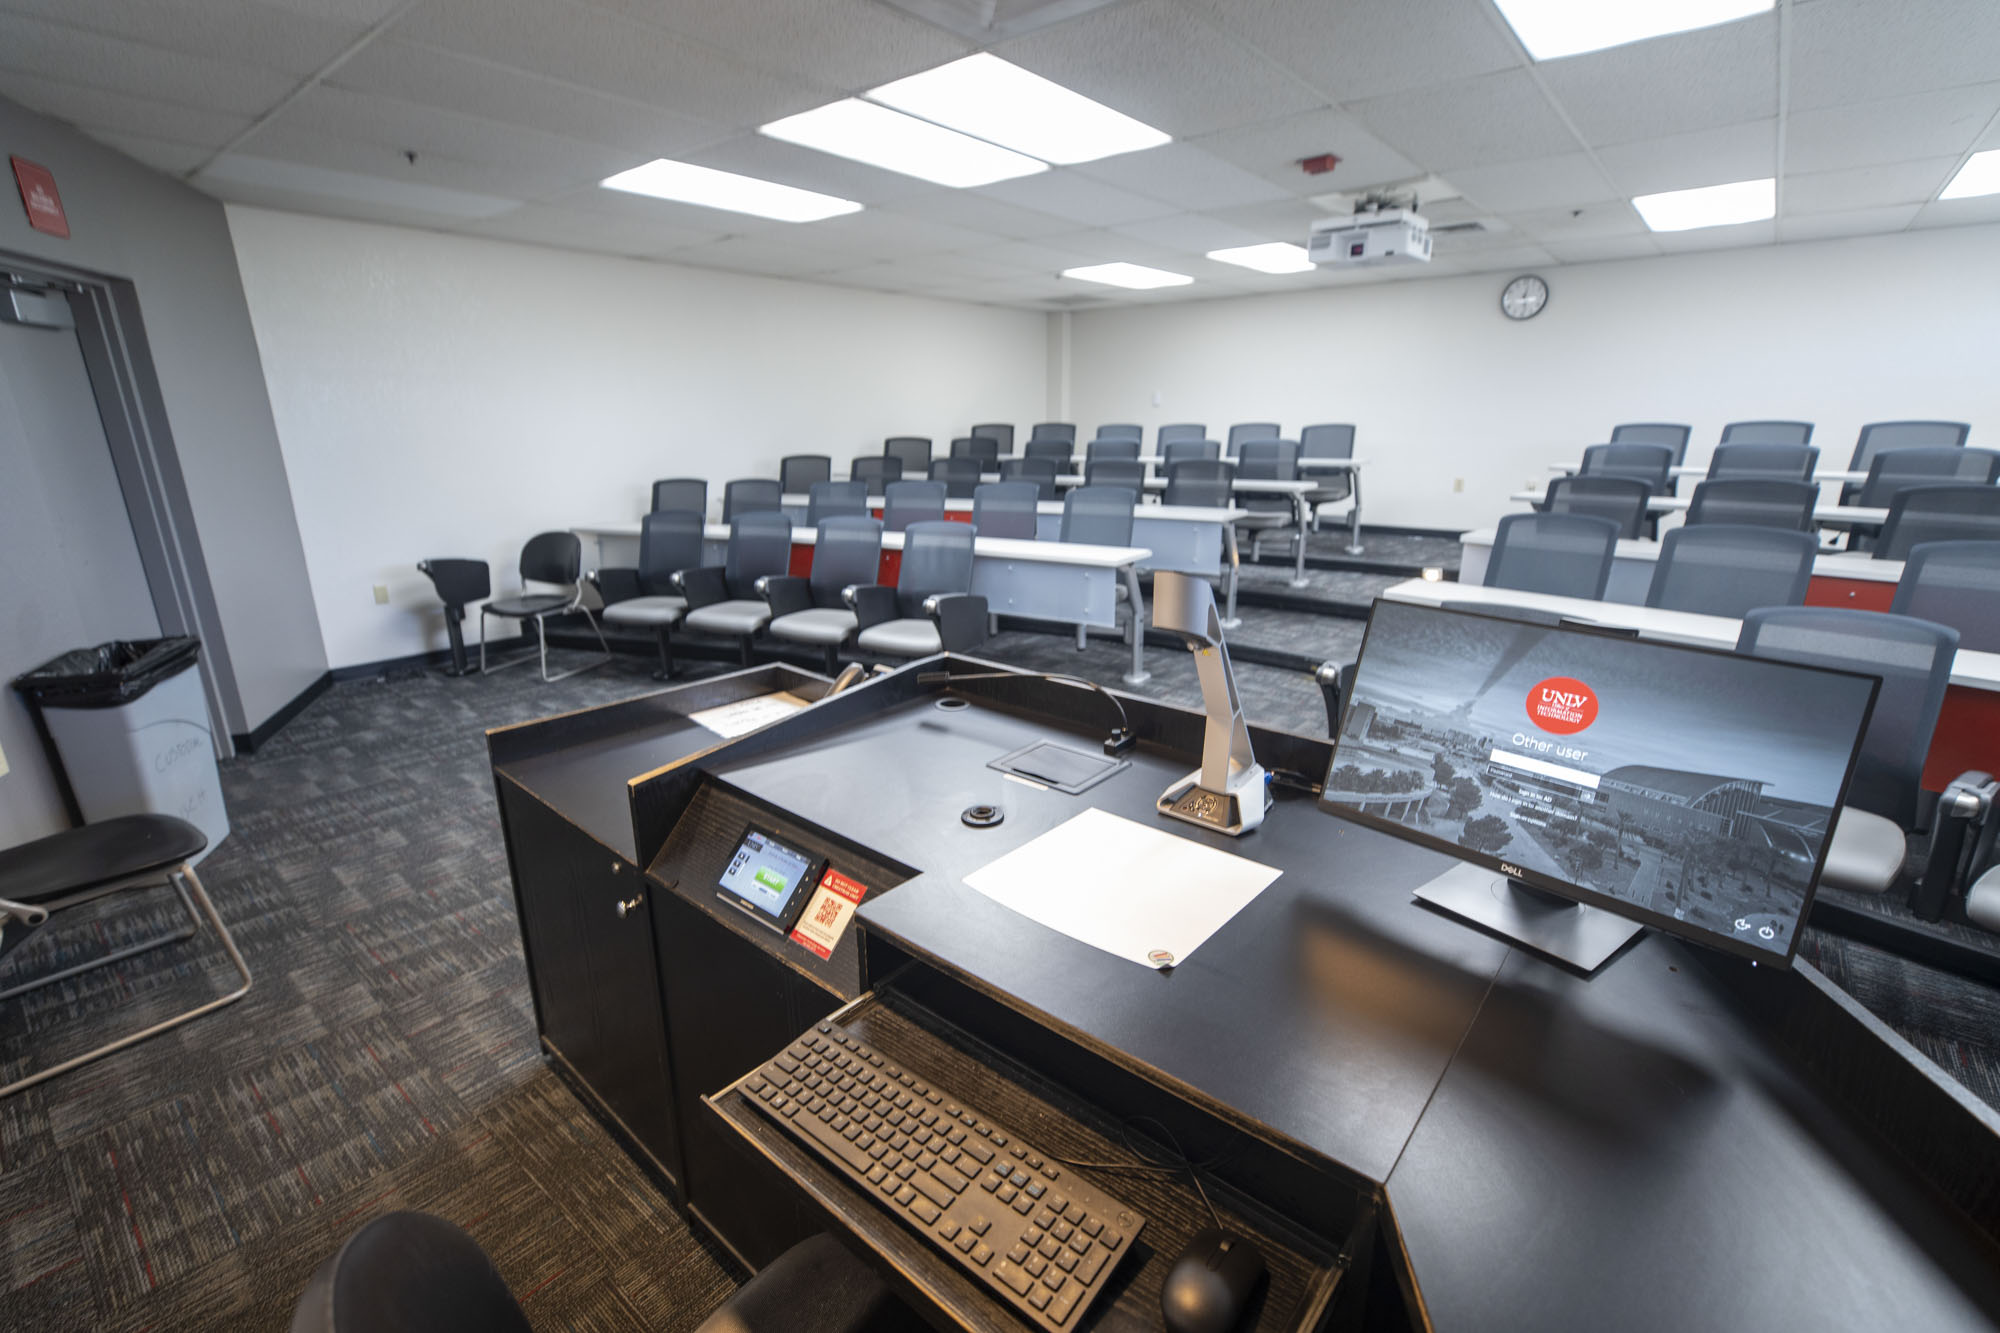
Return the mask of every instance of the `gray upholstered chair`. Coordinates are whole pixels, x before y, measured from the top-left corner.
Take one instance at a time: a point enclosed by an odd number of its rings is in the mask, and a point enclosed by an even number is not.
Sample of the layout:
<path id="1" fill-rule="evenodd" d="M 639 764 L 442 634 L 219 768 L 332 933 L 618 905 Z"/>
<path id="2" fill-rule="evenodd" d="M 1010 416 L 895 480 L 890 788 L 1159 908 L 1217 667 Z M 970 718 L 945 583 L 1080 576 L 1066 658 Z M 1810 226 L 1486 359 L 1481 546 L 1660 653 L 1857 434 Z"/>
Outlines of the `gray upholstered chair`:
<path id="1" fill-rule="evenodd" d="M 1228 457 L 1237 458 L 1244 443 L 1253 440 L 1278 439 L 1281 433 L 1280 424 L 1273 422 L 1246 422 L 1231 425 L 1226 434 L 1226 446 Z"/>
<path id="2" fill-rule="evenodd" d="M 1297 481 L 1298 442 L 1267 437 L 1256 437 L 1245 440 L 1232 451 L 1237 467 L 1237 479 L 1245 481 L 1260 480 Z M 1236 506 L 1250 512 L 1237 522 L 1238 528 L 1249 532 L 1252 538 L 1252 562 L 1260 559 L 1262 541 L 1271 534 L 1292 528 L 1295 541 L 1303 542 L 1306 536 L 1299 528 L 1297 508 L 1289 495 L 1241 493 L 1236 498 Z"/>
<path id="3" fill-rule="evenodd" d="M 1715 524 L 1759 526 L 1804 533 L 1812 530 L 1819 489 L 1811 482 L 1759 476 L 1710 478 L 1697 484 L 1683 521 L 1687 527 Z"/>
<path id="4" fill-rule="evenodd" d="M 1894 613 L 1945 624 L 1960 632 L 1960 649 L 2000 653 L 2000 540 L 1931 541 L 1910 547 L 1891 607 Z"/>
<path id="5" fill-rule="evenodd" d="M 671 633 L 686 611 L 687 603 L 673 585 L 674 574 L 701 564 L 704 529 L 702 515 L 695 511 L 668 511 L 651 514 L 642 520 L 638 566 L 631 568 L 606 568 L 591 576 L 604 604 L 604 621 L 610 624 L 649 629 L 656 634 L 660 665 L 653 678 L 665 680 L 673 673 Z"/>
<path id="6" fill-rule="evenodd" d="M 1208 433 L 1205 425 L 1194 423 L 1174 423 L 1160 426 L 1156 434 L 1156 444 L 1163 454 L 1169 444 L 1184 441 L 1199 441 L 1208 438 Z"/>
<path id="7" fill-rule="evenodd" d="M 868 516 L 869 500 L 866 481 L 851 480 L 843 482 L 822 481 L 815 484 L 809 489 L 806 524 L 815 528 L 822 519 L 841 516 Z"/>
<path id="8" fill-rule="evenodd" d="M 970 499 L 981 481 L 986 465 L 982 460 L 971 457 L 952 457 L 932 460 L 928 472 L 929 480 L 944 483 L 946 499 Z"/>
<path id="9" fill-rule="evenodd" d="M 919 477 L 927 474 L 932 457 L 932 441 L 927 437 L 914 437 L 900 436 L 886 438 L 884 445 L 884 456 L 898 460 L 901 465 L 902 476 Z"/>
<path id="10" fill-rule="evenodd" d="M 1808 481 L 1816 469 L 1818 449 L 1811 445 L 1772 443 L 1739 443 L 1715 446 L 1706 475 L 1709 480 L 1750 479 Z"/>
<path id="11" fill-rule="evenodd" d="M 901 532 L 914 522 L 943 520 L 945 511 L 945 503 L 948 497 L 946 484 L 939 481 L 901 481 L 889 483 L 885 488 L 882 518 L 886 532 Z"/>
<path id="12" fill-rule="evenodd" d="M 751 665 L 751 643 L 771 618 L 771 609 L 757 589 L 758 579 L 789 573 L 792 521 L 781 512 L 752 512 L 731 522 L 724 566 L 698 566 L 675 573 L 674 582 L 689 604 L 682 626 L 687 632 L 737 641 L 742 665 Z"/>
<path id="13" fill-rule="evenodd" d="M 1611 443 L 1649 443 L 1665 445 L 1672 451 L 1672 464 L 1679 467 L 1684 461 L 1691 430 L 1689 425 L 1674 423 L 1625 423 L 1614 427 L 1609 437 Z"/>
<path id="14" fill-rule="evenodd" d="M 1000 471 L 1003 481 L 1024 481 L 1036 485 L 1042 501 L 1051 502 L 1057 498 L 1056 478 L 1068 462 L 1066 452 L 1061 460 L 1050 457 L 1031 457 L 1002 459 Z"/>
<path id="15" fill-rule="evenodd" d="M 1543 499 L 1535 504 L 1536 510 L 1546 513 L 1581 513 L 1607 518 L 1619 525 L 1621 538 L 1638 539 L 1645 533 L 1648 503 L 1654 493 L 1648 483 L 1632 477 L 1577 475 L 1557 477 L 1549 483 Z"/>
<path id="16" fill-rule="evenodd" d="M 1013 453 L 1015 436 L 1015 428 L 1011 423 L 987 423 L 971 426 L 969 435 L 993 439 L 997 443 L 999 455 L 1004 457 Z"/>
<path id="17" fill-rule="evenodd" d="M 1809 422 L 1760 420 L 1732 422 L 1725 425 L 1720 437 L 1720 443 L 1761 443 L 1810 444 L 1814 426 Z"/>
<path id="18" fill-rule="evenodd" d="M 1887 517 L 1875 542 L 1873 553 L 1876 559 L 1901 560 L 1917 545 L 1941 541 L 2000 541 L 2000 487 L 1990 483 L 1909 487 L 1896 493 L 1889 506 Z"/>
<path id="19" fill-rule="evenodd" d="M 704 478 L 676 478 L 657 481 L 653 484 L 650 509 L 652 513 L 673 510 L 690 510 L 706 516 L 708 483 Z"/>
<path id="20" fill-rule="evenodd" d="M 1712 523 L 1673 529 L 1666 533 L 1645 602 L 1646 606 L 1739 619 L 1755 608 L 1803 605 L 1819 546 L 1813 534 L 1770 527 Z"/>
<path id="21" fill-rule="evenodd" d="M 1033 540 L 1038 536 L 1040 489 L 1034 482 L 1019 481 L 982 484 L 974 491 L 973 528 L 981 536 Z"/>
<path id="22" fill-rule="evenodd" d="M 811 646 L 822 651 L 824 668 L 830 674 L 838 668 L 838 650 L 857 629 L 857 618 L 845 599 L 848 589 L 878 581 L 882 524 L 868 516 L 836 516 L 817 523 L 810 576 L 766 575 L 756 586 L 770 607 L 771 617 L 766 628 L 773 639 Z"/>
<path id="23" fill-rule="evenodd" d="M 831 480 L 831 457 L 824 455 L 789 455 L 780 460 L 779 478 L 782 492 L 791 495 L 808 494 L 812 485 Z"/>
<path id="24" fill-rule="evenodd" d="M 1202 508 L 1230 508 L 1234 506 L 1233 487 L 1237 469 L 1234 463 L 1216 458 L 1195 458 L 1177 459 L 1167 466 L 1167 485 L 1162 495 L 1162 504 Z"/>
<path id="25" fill-rule="evenodd" d="M 969 524 L 946 521 L 917 522 L 904 531 L 899 576 L 895 588 L 872 584 L 849 589 L 848 600 L 857 617 L 856 649 L 875 657 L 915 658 L 943 651 L 965 652 L 977 647 L 987 637 L 988 609 L 986 598 L 971 593 L 976 535 Z"/>
<path id="26" fill-rule="evenodd" d="M 1484 576 L 1484 586 L 1601 601 L 1607 585 L 1620 528 L 1611 520 L 1589 514 L 1510 514 L 1500 519 Z"/>
<path id="27" fill-rule="evenodd" d="M 782 509 L 784 489 L 779 481 L 766 478 L 746 478 L 726 482 L 724 490 L 722 520 L 725 524 L 747 514 L 757 512 L 776 512 Z"/>
<path id="28" fill-rule="evenodd" d="M 902 479 L 903 469 L 900 459 L 883 456 L 862 456 L 851 460 L 849 476 L 850 480 L 864 482 L 870 495 L 883 495 L 886 484 Z"/>

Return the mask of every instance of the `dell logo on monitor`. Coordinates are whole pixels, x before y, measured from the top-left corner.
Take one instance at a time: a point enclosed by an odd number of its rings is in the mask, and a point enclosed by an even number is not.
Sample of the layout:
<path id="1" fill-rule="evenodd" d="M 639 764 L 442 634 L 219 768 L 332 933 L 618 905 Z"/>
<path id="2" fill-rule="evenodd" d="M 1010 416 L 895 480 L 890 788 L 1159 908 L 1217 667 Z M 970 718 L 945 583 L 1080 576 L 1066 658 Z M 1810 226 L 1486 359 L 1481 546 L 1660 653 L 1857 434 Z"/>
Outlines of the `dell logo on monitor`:
<path id="1" fill-rule="evenodd" d="M 1518 879 L 1525 879 L 1525 874 L 1521 869 L 1515 866 L 1502 862 L 1499 867 L 1502 873 Z"/>

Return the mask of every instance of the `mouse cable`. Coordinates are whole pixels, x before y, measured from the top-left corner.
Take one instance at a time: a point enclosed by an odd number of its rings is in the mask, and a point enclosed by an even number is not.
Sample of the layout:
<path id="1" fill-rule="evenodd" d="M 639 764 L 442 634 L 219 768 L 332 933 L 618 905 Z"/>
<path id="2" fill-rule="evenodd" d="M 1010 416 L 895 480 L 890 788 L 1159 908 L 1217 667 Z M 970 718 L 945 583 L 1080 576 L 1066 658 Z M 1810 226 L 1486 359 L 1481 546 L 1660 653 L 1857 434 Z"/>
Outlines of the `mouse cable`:
<path id="1" fill-rule="evenodd" d="M 1042 679 L 1093 691 L 1111 703 L 1118 713 L 1119 724 L 1103 745 L 1108 754 L 1121 754 L 1130 750 L 1136 742 L 1125 708 L 1116 695 L 1098 683 L 1081 677 L 1061 673 L 1000 671 L 963 673 L 943 671 L 920 672 L 916 678 L 918 684 L 955 684 L 966 681 L 1009 679 L 1013 680 Z"/>
<path id="2" fill-rule="evenodd" d="M 1115 1172 L 1172 1176 L 1185 1171 L 1217 1230 L 1225 1230 L 1219 1214 L 1200 1180 L 1199 1166 L 1188 1157 L 1171 1131 L 1156 1118 L 1143 1116 L 1134 1118 L 1133 1124 L 1144 1121 L 1157 1127 L 1172 1145 L 1173 1152 L 1177 1160 L 1168 1163 L 1145 1161 L 1124 1163 L 1084 1161 L 1048 1154 L 1053 1160 L 1070 1167 Z M 1128 1142 L 1124 1146 L 1142 1159 L 1146 1156 Z"/>

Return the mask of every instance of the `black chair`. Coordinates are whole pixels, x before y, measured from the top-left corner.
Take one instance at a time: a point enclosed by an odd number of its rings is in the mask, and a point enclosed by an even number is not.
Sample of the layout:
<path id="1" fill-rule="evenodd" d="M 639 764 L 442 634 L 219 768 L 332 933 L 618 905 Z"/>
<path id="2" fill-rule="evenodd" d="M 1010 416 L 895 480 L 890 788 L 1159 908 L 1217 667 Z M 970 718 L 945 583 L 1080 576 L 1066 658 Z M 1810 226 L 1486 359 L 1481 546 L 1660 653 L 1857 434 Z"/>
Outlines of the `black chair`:
<path id="1" fill-rule="evenodd" d="M 1810 480 L 1816 468 L 1819 451 L 1814 446 L 1770 443 L 1719 444 L 1712 453 L 1706 476 L 1711 480 L 1738 479 Z"/>
<path id="2" fill-rule="evenodd" d="M 1073 441 L 1059 438 L 1044 438 L 1029 440 L 1024 447 L 1023 457 L 1029 459 L 1045 459 L 1056 463 L 1060 470 L 1068 470 L 1075 450 Z"/>
<path id="3" fill-rule="evenodd" d="M 969 524 L 926 520 L 905 530 L 897 585 L 893 589 L 873 584 L 849 589 L 848 599 L 857 616 L 856 649 L 864 654 L 900 658 L 924 657 L 943 651 L 968 652 L 987 639 L 988 600 L 971 592 L 977 534 Z"/>
<path id="4" fill-rule="evenodd" d="M 1548 513 L 1582 513 L 1607 518 L 1619 525 L 1621 537 L 1638 540 L 1645 530 L 1647 506 L 1653 492 L 1649 484 L 1631 477 L 1582 475 L 1557 477 L 1549 483 L 1544 498 L 1534 506 L 1538 511 Z"/>
<path id="5" fill-rule="evenodd" d="M 1071 489 L 1064 498 L 1058 537 L 1061 542 L 1130 548 L 1139 491 L 1127 487 L 1086 485 Z M 1088 629 L 1080 622 L 1076 627 L 1076 647 L 1081 652 L 1087 645 Z M 1116 586 L 1115 602 L 1124 602 L 1130 599 L 1123 581 Z M 1133 622 L 1127 622 L 1128 642 Z"/>
<path id="6" fill-rule="evenodd" d="M 1934 447 L 1910 446 L 1878 453 L 1869 465 L 1868 474 L 1851 503 L 1864 507 L 1887 507 L 1897 492 L 1915 485 L 1936 485 L 1948 483 L 1991 484 L 2000 474 L 2000 452 L 1960 447 Z"/>
<path id="7" fill-rule="evenodd" d="M 1167 466 L 1167 485 L 1162 496 L 1162 504 L 1201 508 L 1226 509 L 1234 507 L 1236 464 L 1220 459 L 1193 458 L 1175 461 Z"/>
<path id="8" fill-rule="evenodd" d="M 679 478 L 657 481 L 653 484 L 650 511 L 688 510 L 706 515 L 708 507 L 708 483 L 704 478 Z"/>
<path id="9" fill-rule="evenodd" d="M 768 623 L 772 611 L 758 589 L 759 579 L 789 574 L 792 522 L 783 512 L 759 511 L 739 516 L 731 523 L 724 566 L 700 566 L 675 573 L 674 582 L 689 605 L 683 623 L 685 631 L 737 641 L 741 665 L 750 666 L 752 643 L 756 634 Z"/>
<path id="10" fill-rule="evenodd" d="M 1134 458 L 1109 457 L 1086 460 L 1084 471 L 1085 486 L 1105 485 L 1126 487 L 1143 495 L 1148 466 Z"/>
<path id="11" fill-rule="evenodd" d="M 1032 426 L 1029 438 L 1029 442 L 1044 441 L 1060 441 L 1073 446 L 1075 442 L 1076 428 L 1073 423 L 1057 422 L 1043 422 Z"/>
<path id="12" fill-rule="evenodd" d="M 1810 444 L 1813 431 L 1813 423 L 1793 421 L 1740 421 L 1726 424 L 1720 436 L 1720 443 L 1774 443 L 1803 445 Z"/>
<path id="13" fill-rule="evenodd" d="M 979 536 L 1035 540 L 1038 535 L 1040 488 L 1032 482 L 1018 481 L 982 484 L 974 492 L 973 527 Z"/>
<path id="14" fill-rule="evenodd" d="M 1280 424 L 1271 422 L 1250 422 L 1231 425 L 1227 431 L 1226 442 L 1228 457 L 1237 458 L 1242 444 L 1251 440 L 1277 439 L 1281 433 Z"/>
<path id="15" fill-rule="evenodd" d="M 947 487 L 943 482 L 923 481 L 902 481 L 891 483 L 886 487 L 882 514 L 885 530 L 889 532 L 902 532 L 913 522 L 944 520 Z"/>
<path id="16" fill-rule="evenodd" d="M 198 934 L 205 918 L 242 980 L 237 989 L 1 1086 L 0 1097 L 8 1096 L 174 1028 L 237 1001 L 251 988 L 251 973 L 195 873 L 192 862 L 207 847 L 206 835 L 195 825 L 165 814 L 136 814 L 100 821 L 0 850 L 0 956 L 14 951 L 62 911 L 95 903 L 115 894 L 170 887 L 189 921 L 185 927 L 133 942 L 111 921 L 99 927 L 99 935 L 120 945 L 92 959 L 47 972 L 0 992 L 0 1002 Z M 68 962 L 67 950 L 57 953 L 56 961 Z"/>
<path id="17" fill-rule="evenodd" d="M 1899 491 L 1889 505 L 1889 512 L 1873 548 L 1875 559 L 1901 560 L 1918 544 L 1942 541 L 1989 541 L 2000 539 L 2000 485 L 1965 485 L 1916 486 Z"/>
<path id="18" fill-rule="evenodd" d="M 1062 461 L 1046 457 L 1029 457 L 1002 459 L 1000 471 L 1003 481 L 1025 481 L 1034 483 L 1037 487 L 1042 501 L 1051 502 L 1056 499 L 1058 490 L 1056 479 L 1068 461 L 1066 453 Z"/>
<path id="19" fill-rule="evenodd" d="M 727 523 L 749 513 L 782 511 L 784 490 L 780 482 L 762 478 L 730 480 L 725 486 L 722 515 L 722 522 Z"/>
<path id="20" fill-rule="evenodd" d="M 1713 523 L 1672 529 L 1666 534 L 1646 599 L 1646 606 L 1739 619 L 1754 608 L 1803 605 L 1818 548 L 1813 534 L 1776 528 Z"/>
<path id="21" fill-rule="evenodd" d="M 820 481 L 809 489 L 806 522 L 809 527 L 816 527 L 823 519 L 840 516 L 868 516 L 869 510 L 868 488 L 865 481 L 850 480 L 845 482 Z"/>
<path id="22" fill-rule="evenodd" d="M 671 631 L 685 613 L 687 601 L 675 588 L 673 575 L 701 564 L 704 530 L 703 515 L 694 511 L 670 511 L 648 515 L 642 522 L 638 567 L 629 569 L 607 568 L 591 576 L 604 603 L 604 622 L 652 629 L 656 636 L 661 663 L 653 678 L 667 680 L 673 672 Z"/>
<path id="23" fill-rule="evenodd" d="M 1183 438 L 1161 442 L 1160 451 L 1163 466 L 1171 466 L 1178 461 L 1201 459 L 1212 461 L 1219 460 L 1221 456 L 1221 445 L 1219 441 L 1202 438 Z"/>
<path id="24" fill-rule="evenodd" d="M 1958 634 L 1946 626 L 1894 614 L 1843 608 L 1793 607 L 1752 610 L 1744 618 L 1736 650 L 1761 657 L 1875 675 L 1882 681 L 1862 742 L 1844 805 L 1838 813 L 1825 858 L 1822 882 L 1838 888 L 1877 893 L 1890 889 L 1901 875 L 1907 854 L 1906 832 L 1914 827 L 1919 808 L 1920 782 L 1958 644 Z"/>
<path id="25" fill-rule="evenodd" d="M 1326 423 L 1306 426 L 1300 431 L 1300 459 L 1353 459 L 1355 426 L 1343 423 Z M 1319 483 L 1304 497 L 1314 509 L 1315 530 L 1320 517 L 1319 507 L 1337 504 L 1353 495 L 1353 474 L 1348 471 L 1309 472 L 1305 478 Z"/>
<path id="26" fill-rule="evenodd" d="M 1614 443 L 1648 443 L 1666 445 L 1672 452 L 1672 462 L 1675 467 L 1685 462 L 1685 454 L 1691 431 L 1690 425 L 1671 423 L 1627 423 L 1615 426 L 1608 439 Z"/>
<path id="27" fill-rule="evenodd" d="M 981 482 L 985 464 L 977 458 L 961 457 L 933 460 L 929 467 L 929 479 L 934 482 L 942 482 L 945 486 L 947 499 L 970 499 Z"/>
<path id="28" fill-rule="evenodd" d="M 861 481 L 866 484 L 871 495 L 881 495 L 886 484 L 900 480 L 903 474 L 903 465 L 897 458 L 869 456 L 852 459 L 850 466 L 849 480 Z"/>
<path id="29" fill-rule="evenodd" d="M 536 630 L 541 677 L 546 683 L 564 679 L 605 664 L 612 657 L 599 625 L 584 600 L 580 540 L 573 532 L 544 532 L 530 539 L 523 549 L 517 569 L 524 587 L 514 596 L 494 598 L 480 604 L 480 669 L 482 674 L 520 664 L 531 659 L 527 653 L 489 667 L 486 657 L 486 619 L 493 616 L 533 622 Z M 546 622 L 548 617 L 582 612 L 603 646 L 604 658 L 553 676 L 548 673 Z M 531 582 L 567 588 L 563 593 L 532 593 L 527 587 Z"/>
<path id="30" fill-rule="evenodd" d="M 401 1210 L 368 1221 L 313 1273 L 295 1308 L 289 1333 L 532 1333 L 527 1318 L 488 1254 L 464 1230 L 440 1216 Z M 762 1269 L 694 1331 L 698 1333 L 915 1333 L 923 1326 L 870 1269 L 824 1232 L 793 1246 Z"/>
<path id="31" fill-rule="evenodd" d="M 2000 540 L 1929 541 L 1910 547 L 1890 611 L 1950 626 L 1960 632 L 1960 649 L 2000 653 Z"/>
<path id="32" fill-rule="evenodd" d="M 1850 471 L 1866 471 L 1879 453 L 1912 447 L 1963 447 L 1969 434 L 1969 424 L 1960 422 L 1934 421 L 1891 421 L 1865 424 L 1861 427 L 1849 466 Z"/>
<path id="33" fill-rule="evenodd" d="M 443 669 L 443 674 L 453 677 L 462 677 L 470 671 L 461 628 L 467 606 L 491 596 L 490 570 L 486 561 L 458 558 L 433 558 L 419 562 L 417 567 L 431 580 L 444 607 L 451 663 Z"/>
<path id="34" fill-rule="evenodd" d="M 1141 450 L 1141 440 L 1136 435 L 1128 437 L 1101 437 L 1086 444 L 1085 455 L 1086 466 L 1089 462 L 1102 459 L 1135 460 L 1139 458 Z"/>
<path id="35" fill-rule="evenodd" d="M 1483 581 L 1485 586 L 1601 601 L 1609 578 L 1620 530 L 1613 521 L 1588 514 L 1508 514 L 1499 520 Z"/>
<path id="36" fill-rule="evenodd" d="M 1247 517 L 1237 520 L 1238 528 L 1252 533 L 1252 562 L 1261 558 L 1261 544 L 1267 535 L 1293 528 L 1294 540 L 1302 542 L 1306 539 L 1299 525 L 1297 507 L 1287 495 L 1242 493 L 1235 497 L 1235 506 L 1248 511 Z M 1243 441 L 1236 451 L 1237 479 L 1243 481 L 1262 480 L 1297 481 L 1296 464 L 1299 446 L 1296 441 L 1258 437 Z"/>
<path id="37" fill-rule="evenodd" d="M 1143 427 L 1135 423 L 1100 424 L 1094 437 L 1095 441 L 1130 440 L 1136 444 L 1143 440 Z"/>
<path id="38" fill-rule="evenodd" d="M 1163 454 L 1169 444 L 1182 441 L 1199 441 L 1207 438 L 1207 431 L 1205 425 L 1193 423 L 1177 423 L 1160 426 L 1156 434 L 1156 443 Z"/>
<path id="39" fill-rule="evenodd" d="M 978 459 L 989 471 L 997 471 L 1000 454 L 1000 442 L 990 437 L 975 434 L 969 436 L 956 438 L 951 442 L 950 457 Z"/>
<path id="40" fill-rule="evenodd" d="M 1012 424 L 1000 423 L 988 423 L 971 426 L 969 434 L 973 436 L 989 438 L 997 442 L 1000 456 L 1012 455 L 1014 449 L 1015 429 Z"/>
<path id="41" fill-rule="evenodd" d="M 884 443 L 883 456 L 896 459 L 901 463 L 903 475 L 917 477 L 926 475 L 932 458 L 932 440 L 927 437 L 914 437 L 901 436 L 887 438 Z"/>
<path id="42" fill-rule="evenodd" d="M 831 480 L 831 457 L 823 455 L 791 455 L 780 459 L 780 484 L 782 493 L 790 495 L 806 495 L 813 485 Z"/>
<path id="43" fill-rule="evenodd" d="M 848 588 L 877 582 L 880 576 L 881 522 L 865 515 L 831 517 L 816 525 L 814 550 L 809 577 L 767 575 L 757 583 L 772 613 L 766 629 L 772 638 L 812 646 L 821 650 L 827 674 L 837 671 L 839 647 L 857 630 L 857 618 L 844 597 Z"/>
<path id="44" fill-rule="evenodd" d="M 1811 482 L 1750 477 L 1705 480 L 1697 484 L 1683 522 L 1689 527 L 1707 524 L 1752 525 L 1798 532 L 1811 532 L 1819 489 Z"/>

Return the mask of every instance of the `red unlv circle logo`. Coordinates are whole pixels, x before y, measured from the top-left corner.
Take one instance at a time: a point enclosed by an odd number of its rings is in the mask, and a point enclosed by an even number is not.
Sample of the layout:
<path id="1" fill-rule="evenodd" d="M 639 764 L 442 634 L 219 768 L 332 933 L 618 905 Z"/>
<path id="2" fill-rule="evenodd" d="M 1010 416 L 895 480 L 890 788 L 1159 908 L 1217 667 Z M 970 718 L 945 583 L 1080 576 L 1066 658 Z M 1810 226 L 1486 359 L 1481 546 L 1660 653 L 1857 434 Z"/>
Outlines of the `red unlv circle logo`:
<path id="1" fill-rule="evenodd" d="M 1539 729 L 1556 734 L 1565 735 L 1583 731 L 1595 721 L 1599 705 L 1595 692 L 1582 681 L 1567 677 L 1551 677 L 1538 682 L 1529 692 L 1526 703 L 1528 717 Z"/>

